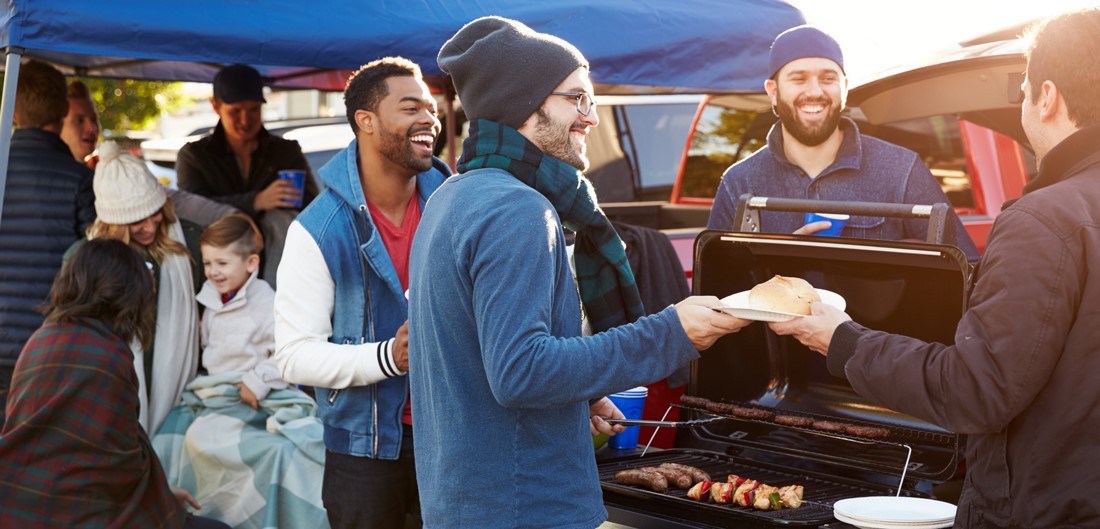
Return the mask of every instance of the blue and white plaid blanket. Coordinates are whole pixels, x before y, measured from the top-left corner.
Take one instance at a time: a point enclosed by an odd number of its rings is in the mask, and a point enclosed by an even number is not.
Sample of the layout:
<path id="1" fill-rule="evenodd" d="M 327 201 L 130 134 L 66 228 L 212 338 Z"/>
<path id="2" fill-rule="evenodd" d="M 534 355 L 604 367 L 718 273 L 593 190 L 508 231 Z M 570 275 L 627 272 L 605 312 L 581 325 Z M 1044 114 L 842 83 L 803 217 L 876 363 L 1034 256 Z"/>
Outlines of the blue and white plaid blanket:
<path id="1" fill-rule="evenodd" d="M 183 403 L 174 409 L 153 439 L 153 445 L 161 461 L 170 484 L 191 491 L 202 507 L 196 514 L 212 517 L 237 528 L 259 529 L 276 528 L 329 528 L 321 498 L 322 479 L 324 464 L 323 427 L 315 415 L 316 404 L 308 395 L 296 389 L 273 390 L 260 404 L 260 410 L 254 410 L 240 401 L 237 384 L 241 379 L 241 372 L 198 377 L 189 384 L 182 397 Z"/>

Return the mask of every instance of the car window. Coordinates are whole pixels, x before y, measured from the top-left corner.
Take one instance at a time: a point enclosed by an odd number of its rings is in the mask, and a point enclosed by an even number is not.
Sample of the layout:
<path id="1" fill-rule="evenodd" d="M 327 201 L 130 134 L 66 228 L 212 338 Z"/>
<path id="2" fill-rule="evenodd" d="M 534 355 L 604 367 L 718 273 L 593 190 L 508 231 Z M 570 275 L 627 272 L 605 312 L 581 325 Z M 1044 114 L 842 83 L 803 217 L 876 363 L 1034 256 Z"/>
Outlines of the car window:
<path id="1" fill-rule="evenodd" d="M 925 163 L 944 191 L 952 205 L 962 214 L 972 213 L 976 208 L 970 171 L 961 137 L 958 119 L 951 115 L 938 115 L 930 117 L 908 120 L 881 125 L 872 125 L 866 122 L 856 122 L 863 133 L 906 148 L 916 152 Z"/>
<path id="2" fill-rule="evenodd" d="M 590 131 L 587 141 L 591 168 L 587 176 L 592 180 L 600 202 L 668 201 L 676 178 L 681 157 L 699 101 L 660 104 L 626 104 L 604 105 L 596 107 L 602 124 Z"/>
<path id="3" fill-rule="evenodd" d="M 681 154 L 693 121 L 697 106 L 690 104 L 671 104 L 669 105 L 639 105 L 619 107 L 622 115 L 621 126 L 631 141 L 623 141 L 624 151 L 634 160 L 639 173 L 643 196 L 649 190 L 663 189 L 663 196 L 659 198 L 666 200 L 676 178 Z"/>
<path id="4" fill-rule="evenodd" d="M 722 175 L 728 167 L 745 158 L 765 145 L 767 133 L 776 118 L 769 112 L 758 112 L 739 110 L 708 104 L 704 109 L 689 148 L 679 196 L 712 200 L 715 195 Z"/>

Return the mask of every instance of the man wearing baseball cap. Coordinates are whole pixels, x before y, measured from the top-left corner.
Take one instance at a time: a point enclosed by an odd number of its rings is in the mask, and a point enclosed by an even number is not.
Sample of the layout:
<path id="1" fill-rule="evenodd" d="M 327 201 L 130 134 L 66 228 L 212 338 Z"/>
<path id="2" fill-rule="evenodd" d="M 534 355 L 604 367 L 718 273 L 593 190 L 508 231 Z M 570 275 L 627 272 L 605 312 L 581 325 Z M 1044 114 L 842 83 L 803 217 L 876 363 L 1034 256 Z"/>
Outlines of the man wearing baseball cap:
<path id="1" fill-rule="evenodd" d="M 186 145 L 179 151 L 176 164 L 178 185 L 183 189 L 235 207 L 251 216 L 260 228 L 265 238 L 264 263 L 260 275 L 274 287 L 287 229 L 301 208 L 294 205 L 300 199 L 305 207 L 316 195 L 317 191 L 308 163 L 297 142 L 272 135 L 263 126 L 261 118 L 262 106 L 264 102 L 262 77 L 255 69 L 246 65 L 231 65 L 221 69 L 214 78 L 212 105 L 220 120 L 210 135 Z M 290 181 L 279 179 L 278 171 L 298 170 L 306 172 L 304 192 L 298 192 Z"/>
<path id="2" fill-rule="evenodd" d="M 425 528 L 595 528 L 606 519 L 590 435 L 623 431 L 603 420 L 623 415 L 605 396 L 664 378 L 722 336 L 749 323 L 711 308 L 719 304 L 716 297 L 692 297 L 646 318 L 622 242 L 598 206 L 590 182 L 582 175 L 588 166 L 584 136 L 598 123 L 587 59 L 570 43 L 502 17 L 482 17 L 462 27 L 440 50 L 437 64 L 451 77 L 471 123 L 458 171 L 437 189 L 421 219 L 410 255 L 409 320 L 409 374 L 413 401 L 416 471 Z M 572 272 L 565 230 L 576 234 L 573 256 L 577 281 Z"/>
<path id="3" fill-rule="evenodd" d="M 841 48 L 835 39 L 815 26 L 803 25 L 786 30 L 776 37 L 771 47 L 769 65 L 770 78 L 763 83 L 779 122 L 768 134 L 766 147 L 730 167 L 724 174 L 711 211 L 707 228 L 733 230 L 737 200 L 744 192 L 760 196 L 823 200 L 921 204 L 951 203 L 917 153 L 860 133 L 854 121 L 841 115 L 846 101 L 848 85 Z M 905 239 L 926 240 L 928 219 L 905 219 L 856 215 L 846 223 L 840 235 L 847 237 L 900 240 Z M 804 226 L 802 213 L 768 211 L 761 211 L 761 230 L 772 233 L 813 234 L 830 227 L 828 222 L 814 222 Z M 979 259 L 978 251 L 958 218 L 952 214 L 955 226 L 956 244 L 973 264 Z"/>

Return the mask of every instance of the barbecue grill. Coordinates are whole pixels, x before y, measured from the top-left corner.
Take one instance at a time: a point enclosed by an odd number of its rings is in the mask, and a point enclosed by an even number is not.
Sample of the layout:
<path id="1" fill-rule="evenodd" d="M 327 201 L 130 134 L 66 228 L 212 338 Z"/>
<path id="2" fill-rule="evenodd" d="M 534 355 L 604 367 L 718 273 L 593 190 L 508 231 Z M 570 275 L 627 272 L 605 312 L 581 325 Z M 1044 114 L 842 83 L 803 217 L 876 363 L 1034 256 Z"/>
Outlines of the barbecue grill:
<path id="1" fill-rule="evenodd" d="M 746 419 L 734 416 L 678 430 L 674 448 L 600 459 L 598 463 L 604 496 L 612 521 L 636 527 L 819 527 L 844 527 L 832 517 L 832 503 L 846 498 L 879 495 L 928 496 L 932 486 L 954 476 L 960 452 L 960 436 L 922 420 L 874 404 L 857 395 L 846 381 L 829 375 L 824 357 L 804 347 L 792 338 L 776 336 L 760 321 L 719 340 L 694 363 L 686 394 L 777 414 L 876 428 L 885 438 L 870 438 L 778 424 L 772 419 Z M 723 297 L 749 289 L 775 275 L 802 277 L 815 286 L 835 292 L 846 298 L 848 315 L 868 327 L 948 344 L 953 343 L 955 328 L 966 306 L 970 268 L 964 254 L 954 246 L 939 244 L 944 218 L 929 223 L 941 232 L 931 243 L 766 234 L 743 231 L 703 231 L 696 240 L 693 273 L 694 294 Z M 725 504 L 703 503 L 686 498 L 686 491 L 673 489 L 660 493 L 617 483 L 613 477 L 619 470 L 659 465 L 667 461 L 701 467 L 719 482 L 731 473 L 775 486 L 805 485 L 804 505 L 797 509 L 761 511 Z M 682 405 L 681 418 L 698 420 L 723 415 Z M 834 202 L 824 208 L 818 201 L 796 206 L 839 213 L 848 212 Z M 860 204 L 860 213 L 876 212 L 875 205 Z"/>

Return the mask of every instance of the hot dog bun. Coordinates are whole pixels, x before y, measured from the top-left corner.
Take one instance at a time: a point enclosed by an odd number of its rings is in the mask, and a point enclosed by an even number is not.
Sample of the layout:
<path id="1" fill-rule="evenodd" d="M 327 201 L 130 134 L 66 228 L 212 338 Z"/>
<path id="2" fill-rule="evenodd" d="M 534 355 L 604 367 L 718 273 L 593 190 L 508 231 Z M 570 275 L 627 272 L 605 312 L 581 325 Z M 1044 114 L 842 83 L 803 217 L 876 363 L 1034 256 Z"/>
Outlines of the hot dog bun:
<path id="1" fill-rule="evenodd" d="M 749 306 L 755 309 L 805 315 L 809 315 L 811 303 L 821 301 L 817 291 L 805 280 L 795 277 L 786 277 L 777 275 L 771 279 L 754 287 L 748 295 Z"/>

